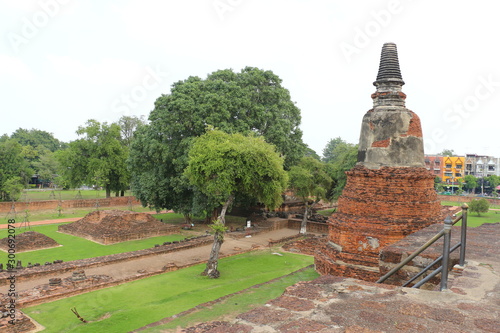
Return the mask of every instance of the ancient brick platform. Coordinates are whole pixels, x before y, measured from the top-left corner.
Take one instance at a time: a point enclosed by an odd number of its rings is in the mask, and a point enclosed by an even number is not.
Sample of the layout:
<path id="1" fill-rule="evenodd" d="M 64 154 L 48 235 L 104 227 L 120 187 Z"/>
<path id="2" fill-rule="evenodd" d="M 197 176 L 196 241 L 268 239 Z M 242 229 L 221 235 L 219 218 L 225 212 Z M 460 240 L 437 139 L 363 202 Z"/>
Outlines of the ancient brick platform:
<path id="1" fill-rule="evenodd" d="M 22 252 L 42 249 L 55 247 L 60 246 L 56 241 L 49 237 L 43 234 L 33 231 L 27 231 L 16 235 L 15 242 L 16 248 L 16 252 Z M 8 246 L 8 237 L 0 239 L 0 249 L 7 251 L 9 247 Z"/>
<path id="2" fill-rule="evenodd" d="M 72 292 L 87 289 L 97 289 L 99 285 L 103 285 L 113 280 L 111 277 L 104 275 L 92 275 L 90 276 L 86 276 L 82 279 L 76 279 L 73 277 L 54 279 L 50 280 L 57 280 L 57 283 L 49 283 L 38 286 L 31 289 L 18 292 L 17 300 L 16 303 L 17 307 L 23 307 L 28 305 L 32 305 L 44 302 L 41 300 L 45 298 L 50 298 L 50 296 L 61 295 L 65 297 L 69 297 L 76 293 Z M 8 302 L 10 298 L 5 295 L 0 293 L 0 301 L 4 303 Z"/>
<path id="3" fill-rule="evenodd" d="M 475 301 L 462 295 L 404 288 L 387 285 L 383 285 L 347 278 L 327 275 L 309 282 L 300 282 L 286 289 L 283 295 L 269 302 L 264 306 L 259 307 L 237 316 L 236 320 L 208 322 L 182 330 L 186 333 L 247 332 L 251 333 L 264 332 L 362 332 L 371 333 L 394 332 L 452 332 L 456 333 L 481 332 L 497 332 L 500 325 L 498 314 L 500 306 L 494 303 L 499 300 L 498 295 L 488 300 Z"/>
<path id="4" fill-rule="evenodd" d="M 36 328 L 35 324 L 22 312 L 17 309 L 16 308 L 15 315 L 14 325 L 8 323 L 11 319 L 12 321 L 11 317 L 3 317 L 3 314 L 7 315 L 7 309 L 2 305 L 0 308 L 0 313 L 2 314 L 0 317 L 0 332 L 5 333 L 14 333 L 29 332 L 33 332 Z"/>
<path id="5" fill-rule="evenodd" d="M 381 249 L 402 239 L 412 233 L 433 224 L 442 222 L 441 207 L 433 188 L 434 178 L 425 168 L 401 167 L 383 167 L 379 169 L 368 169 L 360 164 L 347 172 L 348 178 L 347 183 L 338 202 L 338 209 L 331 217 L 329 221 L 329 239 L 321 249 L 319 254 L 315 257 L 317 270 L 322 274 L 342 275 L 376 282 L 379 276 L 378 269 L 378 257 Z"/>
<path id="6" fill-rule="evenodd" d="M 101 211 L 95 211 L 88 214 L 83 218 L 75 222 L 68 224 L 59 226 L 58 231 L 87 239 L 102 244 L 110 244 L 132 240 L 141 239 L 172 234 L 179 231 L 179 227 L 162 223 L 149 214 L 118 210 L 105 210 Z"/>

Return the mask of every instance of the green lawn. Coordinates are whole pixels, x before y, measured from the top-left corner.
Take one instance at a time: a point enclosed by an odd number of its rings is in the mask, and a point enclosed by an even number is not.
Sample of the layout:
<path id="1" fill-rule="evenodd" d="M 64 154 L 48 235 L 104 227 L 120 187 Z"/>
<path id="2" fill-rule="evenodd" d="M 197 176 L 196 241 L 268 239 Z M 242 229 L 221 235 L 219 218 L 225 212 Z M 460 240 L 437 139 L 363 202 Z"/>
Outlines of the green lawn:
<path id="1" fill-rule="evenodd" d="M 19 199 L 19 201 L 25 201 L 32 200 L 30 201 L 51 200 L 71 200 L 80 198 L 85 199 L 105 198 L 106 196 L 105 190 L 53 190 L 55 191 L 43 189 L 45 190 L 24 190 Z M 132 195 L 130 191 L 126 191 L 125 194 L 127 196 Z M 114 193 L 111 194 L 114 196 Z"/>
<path id="2" fill-rule="evenodd" d="M 335 208 L 331 208 L 329 209 L 317 211 L 317 213 L 325 216 L 329 216 L 337 209 Z"/>
<path id="3" fill-rule="evenodd" d="M 481 213 L 481 216 L 478 216 L 477 213 L 473 213 L 469 212 L 468 213 L 467 223 L 468 227 L 476 227 L 481 225 L 485 223 L 495 223 L 500 222 L 500 211 L 494 211 L 490 210 L 489 212 L 485 213 Z M 461 221 L 460 223 L 457 223 L 457 225 L 461 225 Z"/>
<path id="4" fill-rule="evenodd" d="M 160 333 L 166 330 L 176 331 L 179 327 L 184 328 L 192 326 L 198 323 L 224 319 L 228 320 L 239 314 L 250 311 L 250 310 L 282 295 L 286 288 L 301 281 L 309 281 L 316 278 L 320 275 L 311 267 L 301 271 L 285 276 L 267 284 L 262 285 L 257 288 L 253 288 L 246 290 L 240 294 L 233 295 L 222 301 L 206 308 L 178 318 L 167 324 L 144 330 L 147 333 Z"/>
<path id="5" fill-rule="evenodd" d="M 60 215 L 56 209 L 52 210 L 28 211 L 28 221 L 32 222 L 35 221 L 70 218 L 83 217 L 89 213 L 96 210 L 95 208 L 91 207 L 87 207 L 85 208 L 76 208 L 66 209 L 62 210 Z M 6 224 L 8 219 L 15 218 L 19 222 L 24 220 L 26 215 L 26 211 L 21 211 L 15 216 L 5 214 L 1 214 L 4 216 L 0 220 L 0 224 Z M 152 210 L 150 209 L 139 205 L 132 206 L 132 210 L 138 212 L 147 212 Z M 114 207 L 101 207 L 100 210 L 111 210 L 115 209 L 122 210 L 129 210 L 129 206 L 118 206 Z"/>
<path id="6" fill-rule="evenodd" d="M 204 267 L 203 264 L 135 281 L 122 285 L 92 292 L 33 307 L 29 307 L 23 310 L 42 325 L 46 327 L 45 332 L 95 332 L 120 333 L 129 331 L 189 309 L 195 306 L 250 287 L 290 273 L 313 263 L 313 258 L 308 256 L 286 253 L 281 256 L 271 254 L 271 251 L 263 250 L 221 259 L 219 267 L 222 277 L 215 279 L 199 276 Z M 79 321 L 69 309 L 75 307 L 80 315 L 90 323 L 85 324 Z M 252 303 L 253 295 L 249 293 L 246 303 Z"/>
<path id="7" fill-rule="evenodd" d="M 152 247 L 156 244 L 160 244 L 166 241 L 182 240 L 185 236 L 177 235 L 172 235 L 155 237 L 141 240 L 137 240 L 108 245 L 103 245 L 78 237 L 57 232 L 57 228 L 59 224 L 50 224 L 52 225 L 36 226 L 32 227 L 31 230 L 42 233 L 53 239 L 63 246 L 54 248 L 20 253 L 16 253 L 16 260 L 21 260 L 24 266 L 29 262 L 34 263 L 38 262 L 42 264 L 48 261 L 60 260 L 67 261 L 82 259 L 126 252 L 139 250 Z M 7 237 L 7 229 L 0 229 L 0 238 Z M 5 262 L 7 258 L 3 250 L 0 254 L 0 262 Z M 18 234 L 30 229 L 23 229 L 17 230 Z"/>

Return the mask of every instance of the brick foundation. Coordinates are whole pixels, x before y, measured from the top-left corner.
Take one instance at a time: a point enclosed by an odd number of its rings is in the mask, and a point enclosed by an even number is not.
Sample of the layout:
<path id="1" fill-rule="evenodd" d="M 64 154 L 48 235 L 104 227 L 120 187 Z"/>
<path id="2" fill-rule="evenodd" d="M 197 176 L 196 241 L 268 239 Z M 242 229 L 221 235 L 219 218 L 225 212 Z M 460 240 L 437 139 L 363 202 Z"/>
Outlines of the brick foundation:
<path id="1" fill-rule="evenodd" d="M 18 253 L 22 252 L 42 249 L 55 247 L 60 246 L 56 241 L 49 237 L 43 234 L 33 231 L 27 231 L 20 234 L 16 235 L 15 239 L 16 251 Z M 8 251 L 9 247 L 8 241 L 8 237 L 0 239 L 0 249 L 4 251 Z"/>
<path id="2" fill-rule="evenodd" d="M 95 211 L 88 214 L 83 218 L 75 222 L 59 226 L 58 231 L 76 236 L 85 238 L 104 245 L 132 240 L 141 239 L 158 236 L 163 236 L 175 233 L 179 231 L 179 227 L 162 223 L 149 214 L 117 210 L 106 210 L 102 211 Z"/>
<path id="3" fill-rule="evenodd" d="M 353 277 L 373 281 L 378 278 L 378 258 L 380 249 L 396 242 L 408 235 L 432 224 L 441 222 L 441 205 L 433 188 L 434 182 L 434 176 L 429 174 L 425 168 L 405 167 L 383 167 L 379 169 L 370 169 L 360 165 L 347 172 L 348 177 L 347 184 L 338 202 L 338 210 L 331 217 L 329 221 L 329 237 L 321 251 L 315 258 L 317 271 L 322 274 L 332 274 Z"/>

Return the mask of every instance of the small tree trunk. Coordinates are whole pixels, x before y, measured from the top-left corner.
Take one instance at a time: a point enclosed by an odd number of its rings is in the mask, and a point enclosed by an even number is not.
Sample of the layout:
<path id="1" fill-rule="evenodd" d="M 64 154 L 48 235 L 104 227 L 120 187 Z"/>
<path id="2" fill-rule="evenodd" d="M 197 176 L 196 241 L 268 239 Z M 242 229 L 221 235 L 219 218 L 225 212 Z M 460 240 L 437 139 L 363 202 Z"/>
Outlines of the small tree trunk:
<path id="1" fill-rule="evenodd" d="M 204 271 L 202 274 L 207 276 L 211 278 L 217 278 L 220 276 L 220 272 L 218 270 L 218 261 L 220 249 L 224 240 L 224 232 L 221 230 L 216 230 L 214 237 L 214 241 L 208 262 Z M 234 195 L 230 195 L 230 196 L 224 204 L 218 219 L 221 225 L 225 226 L 225 215 L 228 208 L 234 199 Z"/>
<path id="2" fill-rule="evenodd" d="M 119 197 L 119 191 L 115 191 L 115 197 Z"/>
<path id="3" fill-rule="evenodd" d="M 211 278 L 220 278 L 220 273 L 218 270 L 218 261 L 220 249 L 222 245 L 224 235 L 217 231 L 214 235 L 214 242 L 211 251 L 210 256 L 205 269 L 202 275 L 205 275 Z"/>
<path id="4" fill-rule="evenodd" d="M 309 206 L 307 202 L 305 204 L 305 210 L 302 222 L 301 223 L 300 234 L 305 234 L 306 232 L 307 226 L 307 222 L 309 211 Z"/>
<path id="5" fill-rule="evenodd" d="M 112 197 L 111 196 L 111 190 L 109 185 L 107 185 L 105 186 L 106 194 L 106 198 Z"/>
<path id="6" fill-rule="evenodd" d="M 124 197 L 122 196 L 125 196 L 125 190 L 121 190 L 120 195 L 120 196 Z"/>
<path id="7" fill-rule="evenodd" d="M 185 223 L 190 224 L 192 223 L 192 215 L 190 214 L 183 214 L 184 219 Z"/>

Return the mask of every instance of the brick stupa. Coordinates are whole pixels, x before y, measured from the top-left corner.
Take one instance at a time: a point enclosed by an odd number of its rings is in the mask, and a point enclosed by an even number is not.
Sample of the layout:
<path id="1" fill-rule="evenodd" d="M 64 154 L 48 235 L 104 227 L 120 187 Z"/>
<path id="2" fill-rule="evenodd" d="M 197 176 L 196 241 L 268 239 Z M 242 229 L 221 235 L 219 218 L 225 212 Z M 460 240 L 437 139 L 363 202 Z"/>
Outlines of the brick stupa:
<path id="1" fill-rule="evenodd" d="M 338 209 L 329 219 L 329 231 L 328 240 L 315 257 L 316 269 L 319 273 L 345 276 L 374 281 L 379 278 L 379 253 L 382 248 L 395 242 L 416 231 L 435 223 L 441 222 L 440 205 L 434 187 L 434 176 L 427 171 L 424 164 L 423 140 L 420 119 L 416 114 L 405 107 L 406 95 L 401 91 L 404 84 L 400 71 L 396 45 L 392 43 L 385 43 L 382 49 L 379 71 L 375 82 L 376 92 L 372 94 L 373 108 L 366 113 L 362 122 L 358 154 L 358 162 L 354 168 L 347 172 L 347 183 L 338 202 Z"/>

